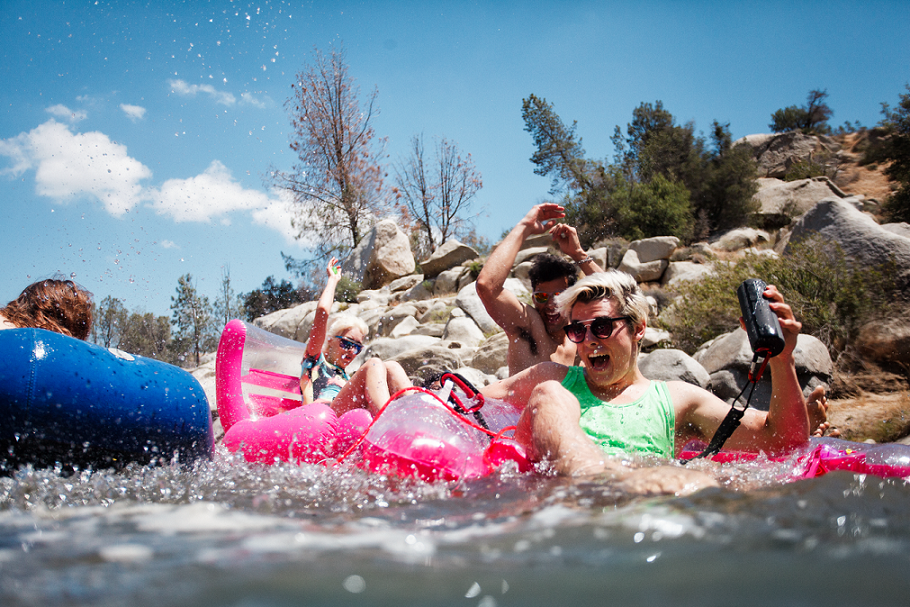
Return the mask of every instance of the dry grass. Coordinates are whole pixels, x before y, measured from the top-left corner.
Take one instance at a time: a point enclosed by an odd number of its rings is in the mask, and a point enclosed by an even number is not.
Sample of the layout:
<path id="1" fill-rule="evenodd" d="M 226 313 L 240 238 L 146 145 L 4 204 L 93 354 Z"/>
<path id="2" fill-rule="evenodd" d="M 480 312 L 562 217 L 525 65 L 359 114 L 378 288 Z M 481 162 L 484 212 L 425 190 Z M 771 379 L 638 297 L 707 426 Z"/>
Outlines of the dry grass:
<path id="1" fill-rule="evenodd" d="M 892 184 L 883 173 L 884 165 L 859 166 L 859 162 L 862 156 L 862 151 L 858 149 L 861 138 L 859 133 L 851 133 L 836 138 L 843 145 L 842 154 L 846 161 L 840 164 L 837 176 L 834 180 L 835 184 L 847 194 L 860 195 L 882 201 L 892 193 Z"/>
<path id="2" fill-rule="evenodd" d="M 828 417 L 832 425 L 841 431 L 841 438 L 853 441 L 864 441 L 870 439 L 878 443 L 892 442 L 910 435 L 910 391 L 903 391 L 885 394 L 862 394 L 856 397 L 829 401 Z"/>

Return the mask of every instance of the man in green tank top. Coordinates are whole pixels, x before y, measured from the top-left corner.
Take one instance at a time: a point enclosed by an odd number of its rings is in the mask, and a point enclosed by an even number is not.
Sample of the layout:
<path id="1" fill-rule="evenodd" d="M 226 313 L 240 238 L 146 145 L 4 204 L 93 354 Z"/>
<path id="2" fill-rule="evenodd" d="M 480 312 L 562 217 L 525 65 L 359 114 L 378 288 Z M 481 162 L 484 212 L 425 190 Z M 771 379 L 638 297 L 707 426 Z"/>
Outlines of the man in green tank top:
<path id="1" fill-rule="evenodd" d="M 570 323 L 565 329 L 568 338 L 576 343 L 581 367 L 570 367 L 552 362 L 541 363 L 483 389 L 485 397 L 501 399 L 524 406 L 515 436 L 534 461 L 550 460 L 558 473 L 572 475 L 608 472 L 634 483 L 640 476 L 660 491 L 714 484 L 712 480 L 677 466 L 630 471 L 615 457 L 637 451 L 671 458 L 691 438 L 709 442 L 731 406 L 704 389 L 684 382 L 653 382 L 644 377 L 638 366 L 638 357 L 646 326 L 648 305 L 634 278 L 622 272 L 612 270 L 587 276 L 558 296 L 558 306 Z M 786 452 L 808 441 L 809 427 L 805 398 L 798 383 L 793 353 L 801 326 L 775 286 L 769 286 L 764 294 L 781 325 L 787 347 L 768 362 L 772 380 L 772 399 L 768 412 L 749 409 L 726 444 L 729 449 L 775 453 Z"/>

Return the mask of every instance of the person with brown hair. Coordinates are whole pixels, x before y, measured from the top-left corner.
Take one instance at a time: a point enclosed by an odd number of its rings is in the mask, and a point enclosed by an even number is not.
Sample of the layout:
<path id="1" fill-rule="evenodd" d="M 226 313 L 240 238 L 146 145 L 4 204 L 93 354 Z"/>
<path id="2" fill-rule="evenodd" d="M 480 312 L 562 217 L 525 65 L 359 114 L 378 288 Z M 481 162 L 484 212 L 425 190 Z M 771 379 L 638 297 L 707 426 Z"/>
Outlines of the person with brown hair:
<path id="1" fill-rule="evenodd" d="M 93 319 L 93 301 L 91 293 L 70 280 L 46 279 L 32 284 L 25 288 L 19 296 L 0 310 L 0 329 L 27 328 L 38 328 L 52 331 L 83 340 L 87 339 L 91 331 Z"/>
<path id="2" fill-rule="evenodd" d="M 569 365 L 574 364 L 576 357 L 576 345 L 567 339 L 562 330 L 567 321 L 558 311 L 555 302 L 556 296 L 576 283 L 578 269 L 587 275 L 602 271 L 595 261 L 582 248 L 575 228 L 556 221 L 565 217 L 565 208 L 555 203 L 543 203 L 533 207 L 490 255 L 476 281 L 476 291 L 489 315 L 503 329 L 509 340 L 507 359 L 510 375 L 514 375 L 536 364 L 548 361 Z M 524 303 L 504 286 L 523 243 L 529 236 L 546 233 L 552 236 L 554 244 L 573 261 L 550 254 L 540 254 L 535 257 L 529 276 L 533 292 L 531 304 Z"/>

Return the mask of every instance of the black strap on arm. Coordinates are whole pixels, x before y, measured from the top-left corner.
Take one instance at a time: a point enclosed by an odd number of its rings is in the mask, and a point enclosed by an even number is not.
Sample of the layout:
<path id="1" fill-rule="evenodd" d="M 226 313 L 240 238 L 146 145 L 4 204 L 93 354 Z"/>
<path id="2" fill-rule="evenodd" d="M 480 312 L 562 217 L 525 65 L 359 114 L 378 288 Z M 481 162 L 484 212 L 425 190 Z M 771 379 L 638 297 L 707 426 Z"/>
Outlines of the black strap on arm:
<path id="1" fill-rule="evenodd" d="M 758 350 L 755 354 L 749 370 L 748 381 L 734 401 L 733 405 L 719 426 L 707 447 L 699 454 L 689 459 L 681 459 L 680 463 L 684 465 L 693 460 L 712 456 L 718 453 L 726 442 L 740 425 L 741 420 L 749 406 L 756 386 L 761 377 L 770 358 L 769 353 L 763 350 Z M 751 383 L 751 388 L 745 404 L 742 409 L 737 409 L 736 404 Z M 757 373 L 753 372 L 760 357 L 763 359 Z"/>

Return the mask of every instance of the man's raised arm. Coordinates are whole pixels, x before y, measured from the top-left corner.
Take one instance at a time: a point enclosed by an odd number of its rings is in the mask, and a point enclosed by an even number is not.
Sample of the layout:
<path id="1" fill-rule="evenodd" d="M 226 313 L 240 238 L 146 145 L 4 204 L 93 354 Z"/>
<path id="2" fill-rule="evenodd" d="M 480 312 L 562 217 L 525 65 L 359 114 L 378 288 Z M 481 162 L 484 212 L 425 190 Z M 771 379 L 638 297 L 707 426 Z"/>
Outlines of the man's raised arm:
<path id="1" fill-rule="evenodd" d="M 508 277 L 518 253 L 527 237 L 546 232 L 550 226 L 548 222 L 565 217 L 564 207 L 553 203 L 544 203 L 533 207 L 528 213 L 509 233 L 490 255 L 476 281 L 476 290 L 487 311 L 496 323 L 505 330 L 514 325 L 517 319 L 516 314 L 523 315 L 525 308 L 514 294 L 504 288 L 504 282 Z"/>

